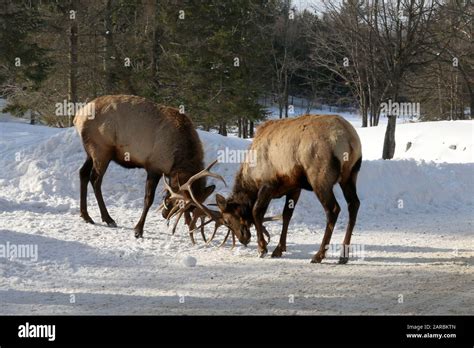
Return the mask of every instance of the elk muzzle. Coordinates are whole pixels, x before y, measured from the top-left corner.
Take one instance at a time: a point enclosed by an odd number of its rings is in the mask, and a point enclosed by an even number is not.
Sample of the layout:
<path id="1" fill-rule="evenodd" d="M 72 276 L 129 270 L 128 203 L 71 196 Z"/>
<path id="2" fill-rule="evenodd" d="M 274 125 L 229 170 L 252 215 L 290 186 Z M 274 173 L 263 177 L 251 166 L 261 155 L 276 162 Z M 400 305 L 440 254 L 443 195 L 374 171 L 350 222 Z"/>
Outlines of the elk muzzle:
<path id="1" fill-rule="evenodd" d="M 246 225 L 241 225 L 238 231 L 234 231 L 235 234 L 240 243 L 246 246 L 247 246 L 251 239 L 251 235 L 250 230 Z"/>

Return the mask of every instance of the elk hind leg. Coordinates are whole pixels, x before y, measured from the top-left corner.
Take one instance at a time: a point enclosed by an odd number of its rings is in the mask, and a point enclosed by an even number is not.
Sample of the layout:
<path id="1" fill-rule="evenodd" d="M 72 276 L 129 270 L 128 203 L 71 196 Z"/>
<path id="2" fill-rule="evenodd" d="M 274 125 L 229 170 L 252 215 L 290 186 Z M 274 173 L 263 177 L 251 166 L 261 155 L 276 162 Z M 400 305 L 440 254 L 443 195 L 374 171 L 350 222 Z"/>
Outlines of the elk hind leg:
<path id="1" fill-rule="evenodd" d="M 341 183 L 341 187 L 346 201 L 348 205 L 349 219 L 343 244 L 341 254 L 339 261 L 340 264 L 346 264 L 349 259 L 349 247 L 353 230 L 356 222 L 358 212 L 360 205 L 359 199 L 357 195 L 356 184 L 357 173 L 353 173 L 346 183 Z"/>
<path id="2" fill-rule="evenodd" d="M 101 189 L 102 180 L 105 173 L 110 162 L 111 158 L 103 156 L 102 158 L 94 158 L 93 163 L 93 167 L 90 178 L 99 207 L 101 215 L 102 221 L 106 222 L 109 227 L 115 227 L 117 226 L 114 220 L 110 216 L 105 205 Z"/>
<path id="3" fill-rule="evenodd" d="M 88 213 L 87 206 L 87 187 L 90 180 L 92 168 L 93 166 L 93 162 L 92 158 L 88 155 L 86 160 L 81 168 L 79 173 L 80 175 L 80 216 L 88 223 L 94 224 L 94 222 L 91 218 Z"/>
<path id="4" fill-rule="evenodd" d="M 326 214 L 326 226 L 325 231 L 320 247 L 318 251 L 313 257 L 311 263 L 320 263 L 324 258 L 326 254 L 337 219 L 340 211 L 340 207 L 335 197 L 333 192 L 332 185 L 326 186 L 322 185 L 314 189 L 314 190 L 324 209 Z"/>

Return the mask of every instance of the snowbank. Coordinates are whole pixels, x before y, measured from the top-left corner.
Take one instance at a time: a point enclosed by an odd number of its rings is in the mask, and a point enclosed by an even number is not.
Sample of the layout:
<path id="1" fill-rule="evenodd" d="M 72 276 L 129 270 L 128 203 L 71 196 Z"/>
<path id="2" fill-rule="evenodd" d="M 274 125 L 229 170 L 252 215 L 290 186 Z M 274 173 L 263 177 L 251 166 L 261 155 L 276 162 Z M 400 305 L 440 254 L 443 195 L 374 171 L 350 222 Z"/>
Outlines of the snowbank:
<path id="1" fill-rule="evenodd" d="M 438 163 L 474 163 L 474 121 L 470 120 L 464 121 L 444 121 L 400 124 L 396 126 L 396 149 L 394 159 L 412 159 L 437 162 Z M 362 142 L 364 159 L 380 159 L 385 131 L 385 124 L 377 127 L 361 128 L 356 128 L 359 134 Z"/>
<path id="2" fill-rule="evenodd" d="M 473 183 L 474 171 L 472 141 L 473 121 L 458 121 L 454 122 L 437 122 L 400 125 L 397 130 L 397 160 L 385 161 L 379 159 L 380 146 L 384 128 L 358 129 L 363 143 L 364 160 L 359 178 L 358 189 L 364 215 L 379 214 L 401 209 L 407 214 L 440 210 L 473 210 L 474 187 Z M 79 185 L 78 171 L 85 158 L 81 142 L 74 129 L 60 130 L 22 124 L 0 123 L 1 133 L 12 138 L 13 145 L 9 147 L 5 141 L 0 142 L 1 160 L 0 185 L 18 202 L 27 201 L 41 209 L 44 205 L 61 210 L 78 209 Z M 142 208 L 145 177 L 143 169 L 127 170 L 112 163 L 104 179 L 103 189 L 107 204 L 133 208 Z M 246 149 L 251 141 L 199 131 L 205 150 L 207 164 L 217 157 L 217 151 L 225 148 Z M 323 213 L 312 192 L 304 193 L 295 214 L 302 221 L 312 221 L 316 211 Z M 219 163 L 215 168 L 227 181 L 228 188 L 217 182 L 219 192 L 230 193 L 234 176 L 240 164 Z M 342 207 L 344 200 L 338 187 L 335 192 Z M 280 211 L 281 199 L 272 205 L 271 210 Z M 412 141 L 411 149 L 405 151 L 404 142 Z M 8 203 L 0 201 L 0 209 L 6 210 Z M 95 200 L 90 192 L 90 202 L 95 205 Z M 422 158 L 433 161 L 426 163 Z M 25 142 L 21 141 L 23 131 Z"/>

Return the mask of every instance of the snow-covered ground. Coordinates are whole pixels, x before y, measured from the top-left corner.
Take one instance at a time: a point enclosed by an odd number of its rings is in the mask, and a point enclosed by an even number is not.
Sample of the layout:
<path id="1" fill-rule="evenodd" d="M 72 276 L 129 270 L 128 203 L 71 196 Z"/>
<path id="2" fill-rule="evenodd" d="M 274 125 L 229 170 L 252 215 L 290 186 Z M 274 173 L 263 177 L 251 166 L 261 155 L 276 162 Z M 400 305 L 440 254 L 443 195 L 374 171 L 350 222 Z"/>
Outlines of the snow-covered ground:
<path id="1" fill-rule="evenodd" d="M 218 248 L 223 231 L 212 246 L 205 246 L 198 235 L 196 247 L 191 244 L 185 228 L 181 224 L 174 237 L 155 208 L 149 212 L 143 240 L 135 240 L 132 229 L 139 218 L 143 202 L 145 175 L 142 170 L 126 170 L 112 163 L 104 179 L 103 192 L 110 213 L 120 227 L 113 229 L 101 223 L 95 197 L 89 188 L 89 211 L 97 225 L 84 224 L 79 217 L 79 184 L 78 171 L 85 157 L 80 140 L 73 129 L 55 129 L 15 122 L 3 115 L 0 120 L 0 256 L 2 245 L 37 245 L 37 259 L 0 257 L 0 310 L 0 314 L 389 314 L 474 314 L 474 273 L 472 269 L 474 254 L 474 192 L 473 121 L 398 124 L 396 158 L 390 162 L 379 159 L 385 126 L 358 130 L 363 144 L 364 160 L 358 182 L 361 209 L 352 242 L 358 253 L 347 265 L 338 265 L 335 255 L 316 265 L 309 262 L 321 242 L 325 221 L 323 211 L 312 192 L 304 192 L 296 208 L 288 238 L 288 251 L 282 259 L 258 258 L 254 239 L 247 248 L 242 246 Z M 224 148 L 243 149 L 248 147 L 249 141 L 200 132 L 208 163 L 217 157 L 217 151 Z M 340 189 L 336 188 L 337 198 L 343 208 L 331 242 L 335 245 L 342 242 L 347 221 L 345 205 Z M 231 184 L 239 164 L 220 163 L 214 168 Z M 269 252 L 275 247 L 281 226 L 277 222 L 268 225 L 272 238 Z M 270 208 L 270 213 L 281 213 L 283 201 L 278 199 Z M 217 191 L 227 193 L 231 190 L 218 183 Z M 189 257 L 196 258 L 197 265 L 190 268 Z M 156 201 L 160 201 L 162 189 L 160 184 Z"/>

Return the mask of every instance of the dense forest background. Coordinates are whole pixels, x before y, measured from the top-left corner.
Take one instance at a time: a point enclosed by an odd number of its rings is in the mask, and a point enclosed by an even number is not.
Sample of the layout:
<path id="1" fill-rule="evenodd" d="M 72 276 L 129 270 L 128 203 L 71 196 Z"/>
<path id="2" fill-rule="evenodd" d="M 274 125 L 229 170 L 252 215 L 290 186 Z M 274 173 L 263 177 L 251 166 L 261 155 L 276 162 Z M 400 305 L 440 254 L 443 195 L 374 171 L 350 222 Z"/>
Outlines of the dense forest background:
<path id="1" fill-rule="evenodd" d="M 421 103 L 420 120 L 460 119 L 471 118 L 474 107 L 474 11 L 470 0 L 446 0 L 434 1 L 414 0 L 316 1 L 300 6 L 289 0 L 220 0 L 198 1 L 172 0 L 68 0 L 62 1 L 0 0 L 0 96 L 8 101 L 4 112 L 32 117 L 38 122 L 60 127 L 70 126 L 71 119 L 57 115 L 56 104 L 64 102 L 86 102 L 105 94 L 135 94 L 181 109 L 200 127 L 207 130 L 215 129 L 225 136 L 230 128 L 243 137 L 253 137 L 254 124 L 266 118 L 268 105 L 276 105 L 279 117 L 288 117 L 295 96 L 304 101 L 308 110 L 323 104 L 358 108 L 363 126 L 375 126 L 379 123 L 381 104 L 389 100 Z M 388 134 L 394 129 L 396 116 L 388 115 Z"/>

